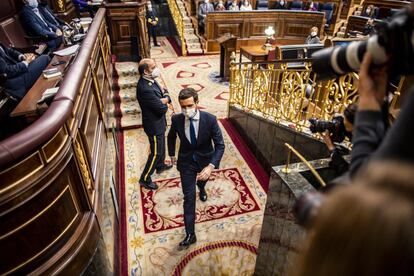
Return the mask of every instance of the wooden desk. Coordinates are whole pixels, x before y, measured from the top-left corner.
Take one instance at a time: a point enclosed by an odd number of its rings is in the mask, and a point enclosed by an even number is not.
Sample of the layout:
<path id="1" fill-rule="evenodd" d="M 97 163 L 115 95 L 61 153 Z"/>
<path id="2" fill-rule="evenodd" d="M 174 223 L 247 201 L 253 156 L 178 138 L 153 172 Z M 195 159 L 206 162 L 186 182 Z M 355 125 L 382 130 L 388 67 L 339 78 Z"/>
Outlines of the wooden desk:
<path id="1" fill-rule="evenodd" d="M 42 97 L 42 94 L 46 89 L 55 87 L 61 80 L 62 76 L 46 79 L 41 75 L 32 87 L 23 98 L 19 103 L 17 107 L 14 109 L 10 115 L 12 117 L 22 116 L 29 117 L 37 117 L 41 115 L 47 108 L 46 104 L 37 105 L 37 101 Z M 56 66 L 51 65 L 55 62 L 60 61 L 65 61 L 65 63 L 57 66 L 57 68 L 64 74 L 65 69 L 68 67 L 68 63 L 71 57 L 69 56 L 62 57 L 55 55 L 49 64 L 46 68 L 47 70 Z"/>
<path id="2" fill-rule="evenodd" d="M 240 49 L 240 64 L 242 61 L 242 57 L 243 55 L 248 58 L 251 62 L 262 62 L 267 60 L 268 52 L 268 50 L 265 50 L 261 48 L 263 47 L 258 45 L 256 46 L 242 46 Z"/>

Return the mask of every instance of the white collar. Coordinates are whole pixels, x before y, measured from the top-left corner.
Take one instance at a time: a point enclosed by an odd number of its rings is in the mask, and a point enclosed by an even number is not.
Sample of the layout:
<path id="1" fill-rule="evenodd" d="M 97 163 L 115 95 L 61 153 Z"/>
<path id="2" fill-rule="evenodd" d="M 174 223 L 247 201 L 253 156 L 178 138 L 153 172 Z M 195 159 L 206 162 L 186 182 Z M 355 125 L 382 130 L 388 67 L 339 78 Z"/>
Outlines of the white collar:
<path id="1" fill-rule="evenodd" d="M 153 79 L 151 79 L 145 76 L 142 76 L 142 78 L 146 80 L 152 82 L 150 83 L 155 83 L 155 80 Z"/>
<path id="2" fill-rule="evenodd" d="M 198 109 L 196 109 L 196 114 L 191 118 L 192 120 L 197 121 L 200 119 L 200 113 Z M 184 117 L 188 120 L 190 120 L 190 118 Z"/>

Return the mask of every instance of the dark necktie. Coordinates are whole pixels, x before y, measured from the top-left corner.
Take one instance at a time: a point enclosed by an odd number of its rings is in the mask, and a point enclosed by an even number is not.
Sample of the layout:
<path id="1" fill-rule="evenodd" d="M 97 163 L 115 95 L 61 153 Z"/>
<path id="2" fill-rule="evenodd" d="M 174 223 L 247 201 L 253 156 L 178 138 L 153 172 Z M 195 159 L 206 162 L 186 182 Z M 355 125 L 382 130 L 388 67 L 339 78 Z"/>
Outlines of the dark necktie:
<path id="1" fill-rule="evenodd" d="M 190 137 L 191 143 L 195 148 L 197 140 L 196 137 L 195 129 L 193 121 L 195 121 L 191 118 L 189 119 L 190 121 Z"/>
<path id="2" fill-rule="evenodd" d="M 191 143 L 194 149 L 196 146 L 197 141 L 196 136 L 195 129 L 193 121 L 195 121 L 191 118 L 189 119 L 190 121 L 190 137 Z M 194 151 L 192 156 L 194 161 L 197 161 L 197 158 L 195 153 Z"/>

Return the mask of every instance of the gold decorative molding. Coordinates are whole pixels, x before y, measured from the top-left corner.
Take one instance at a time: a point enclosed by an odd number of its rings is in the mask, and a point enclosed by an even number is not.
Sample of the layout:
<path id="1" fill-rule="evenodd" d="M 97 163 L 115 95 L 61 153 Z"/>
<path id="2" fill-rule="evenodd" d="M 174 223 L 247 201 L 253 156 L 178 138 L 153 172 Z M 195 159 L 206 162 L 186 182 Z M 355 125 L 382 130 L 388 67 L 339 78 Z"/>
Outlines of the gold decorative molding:
<path id="1" fill-rule="evenodd" d="M 64 12 L 66 11 L 66 7 L 65 2 L 64 0 L 57 0 L 58 13 L 59 12 Z"/>
<path id="2" fill-rule="evenodd" d="M 75 155 L 78 161 L 79 167 L 80 170 L 85 184 L 88 191 L 89 192 L 93 191 L 93 188 L 91 175 L 90 170 L 88 165 L 84 148 L 80 137 L 78 133 L 76 138 L 73 142 L 74 147 Z"/>

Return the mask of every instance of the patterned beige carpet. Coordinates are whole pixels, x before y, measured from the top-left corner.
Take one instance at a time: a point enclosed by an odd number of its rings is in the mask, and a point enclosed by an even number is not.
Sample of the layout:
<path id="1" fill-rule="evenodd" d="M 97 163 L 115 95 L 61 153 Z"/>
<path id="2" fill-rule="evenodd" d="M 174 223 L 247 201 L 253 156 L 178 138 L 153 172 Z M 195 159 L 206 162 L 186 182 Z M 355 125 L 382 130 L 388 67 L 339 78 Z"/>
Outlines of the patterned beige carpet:
<path id="1" fill-rule="evenodd" d="M 207 202 L 203 203 L 197 198 L 197 212 L 196 225 L 197 243 L 186 250 L 178 251 L 178 244 L 184 236 L 182 197 L 181 184 L 179 180 L 179 175 L 175 168 L 160 175 L 154 175 L 153 179 L 159 184 L 159 189 L 155 192 L 142 189 L 137 185 L 140 174 L 145 164 L 148 150 L 148 143 L 147 138 L 142 129 L 124 131 L 124 140 L 125 172 L 126 186 L 126 208 L 128 252 L 128 270 L 130 275 L 252 275 L 254 270 L 257 248 L 259 240 L 266 196 L 265 192 L 224 129 L 222 129 L 225 141 L 226 147 L 220 170 L 215 171 L 206 188 L 209 198 Z"/>
<path id="2" fill-rule="evenodd" d="M 197 199 L 197 212 L 196 225 L 197 243 L 186 250 L 178 251 L 178 243 L 184 238 L 183 215 L 183 199 L 179 175 L 175 168 L 160 175 L 152 176 L 160 188 L 154 192 L 141 189 L 138 184 L 140 174 L 145 164 L 149 148 L 147 137 L 141 127 L 141 113 L 136 99 L 137 63 L 122 62 L 115 65 L 118 75 L 119 94 L 117 98 L 119 104 L 115 112 L 121 119 L 124 140 L 123 147 L 124 159 L 126 236 L 128 267 L 128 274 L 133 275 L 252 275 L 255 267 L 256 252 L 259 240 L 266 196 L 265 192 L 238 149 L 232 141 L 226 131 L 222 128 L 226 146 L 225 152 L 220 169 L 215 171 L 206 187 L 209 198 L 205 203 Z M 177 97 L 180 89 L 191 86 L 199 92 L 199 107 L 221 118 L 225 118 L 227 113 L 228 84 L 219 82 L 216 76 L 219 70 L 219 56 L 177 57 L 168 41 L 160 39 L 162 47 L 150 49 L 161 71 L 161 77 L 159 81 L 167 87 L 172 97 L 175 112 L 180 112 Z M 168 122 L 173 111 L 170 110 L 167 116 Z"/>
<path id="3" fill-rule="evenodd" d="M 157 80 L 168 88 L 173 100 L 175 111 L 180 113 L 177 97 L 180 90 L 187 87 L 191 87 L 195 89 L 199 92 L 200 104 L 200 108 L 208 110 L 219 118 L 225 118 L 227 113 L 228 83 L 221 83 L 217 77 L 219 69 L 219 56 L 215 55 L 208 56 L 188 57 L 177 57 L 171 45 L 165 37 L 158 38 L 161 47 L 151 47 L 151 55 L 156 61 L 161 71 L 161 77 Z M 136 97 L 136 87 L 138 79 L 137 67 L 137 63 L 131 62 L 119 62 L 114 65 L 118 75 L 119 95 L 116 99 L 119 103 L 119 110 L 113 109 L 115 116 L 120 117 L 121 127 L 124 129 L 137 128 L 142 125 L 141 112 Z"/>

